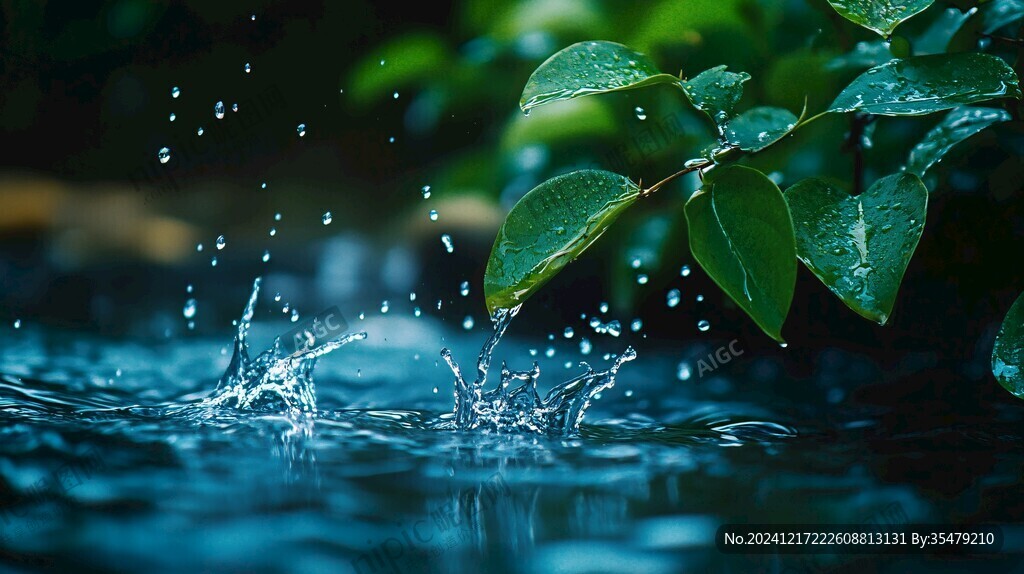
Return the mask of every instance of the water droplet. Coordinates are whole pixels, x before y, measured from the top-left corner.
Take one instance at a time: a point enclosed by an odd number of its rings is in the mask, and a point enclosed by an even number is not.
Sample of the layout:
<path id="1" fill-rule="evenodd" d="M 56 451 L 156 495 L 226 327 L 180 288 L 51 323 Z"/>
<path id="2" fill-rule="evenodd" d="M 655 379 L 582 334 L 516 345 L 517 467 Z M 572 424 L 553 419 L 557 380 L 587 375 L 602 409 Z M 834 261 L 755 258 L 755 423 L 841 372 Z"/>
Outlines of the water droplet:
<path id="1" fill-rule="evenodd" d="M 223 119 L 225 115 L 225 107 L 223 101 L 217 101 L 214 106 L 214 114 L 217 119 Z"/>
<path id="2" fill-rule="evenodd" d="M 176 118 L 176 114 L 172 112 L 172 113 L 169 114 L 169 120 L 170 122 L 174 122 Z"/>
<path id="3" fill-rule="evenodd" d="M 256 20 L 256 16 L 255 14 L 251 14 L 251 21 L 255 21 Z"/>
<path id="4" fill-rule="evenodd" d="M 637 318 L 631 322 L 631 330 L 634 332 L 638 332 L 643 328 L 643 323 L 641 319 Z"/>
<path id="5" fill-rule="evenodd" d="M 16 319 L 13 323 L 14 330 L 15 329 L 20 329 L 22 324 L 22 322 L 20 319 Z"/>
<path id="6" fill-rule="evenodd" d="M 410 292 L 409 297 L 409 299 L 411 302 L 416 300 L 417 296 L 415 292 Z"/>
<path id="7" fill-rule="evenodd" d="M 204 133 L 204 128 L 200 126 L 200 127 L 197 128 L 197 132 L 196 132 L 198 136 L 202 136 Z"/>
<path id="8" fill-rule="evenodd" d="M 296 129 L 297 134 L 298 133 L 299 137 L 303 137 L 306 133 L 306 125 L 303 123 L 299 123 Z"/>
<path id="9" fill-rule="evenodd" d="M 399 98 L 399 94 L 396 90 L 393 94 L 393 99 L 397 99 Z"/>
<path id="10" fill-rule="evenodd" d="M 574 335 L 574 331 L 572 327 L 566 327 L 564 330 L 563 334 L 564 338 L 569 339 L 571 339 Z"/>
<path id="11" fill-rule="evenodd" d="M 637 106 L 634 111 L 635 113 L 637 118 L 642 121 L 647 119 L 647 115 L 645 111 L 642 107 Z"/>
<path id="12" fill-rule="evenodd" d="M 556 352 L 554 348 L 554 347 L 549 346 L 545 351 L 545 356 L 549 358 L 551 358 L 555 356 Z"/>
<path id="13" fill-rule="evenodd" d="M 698 329 L 702 332 L 706 332 L 710 329 L 710 325 L 709 321 L 705 320 L 700 320 L 697 324 Z"/>
<path id="14" fill-rule="evenodd" d="M 265 250 L 261 260 L 264 262 L 269 262 L 269 261 L 271 257 L 269 250 Z"/>
<path id="15" fill-rule="evenodd" d="M 261 189 L 267 189 L 267 184 L 266 182 L 262 182 L 261 185 Z"/>
<path id="16" fill-rule="evenodd" d="M 385 60 L 383 59 L 381 59 L 379 63 L 380 66 L 384 66 L 385 64 Z"/>
<path id="17" fill-rule="evenodd" d="M 170 149 L 166 147 L 162 147 L 158 152 L 158 158 L 161 164 L 166 164 L 170 160 L 171 154 Z"/>
<path id="18" fill-rule="evenodd" d="M 667 293 L 666 298 L 666 305 L 670 308 L 674 308 L 679 304 L 681 297 L 681 293 L 679 289 L 672 289 Z"/>
<path id="19" fill-rule="evenodd" d="M 700 302 L 704 301 L 704 297 L 702 294 L 698 294 L 696 297 L 696 301 L 699 302 Z"/>
<path id="20" fill-rule="evenodd" d="M 436 394 L 439 392 L 439 388 L 436 386 L 434 386 L 432 390 L 433 393 Z"/>
<path id="21" fill-rule="evenodd" d="M 588 338 L 581 338 L 579 345 L 581 354 L 586 355 L 590 354 L 592 350 L 592 345 Z"/>
<path id="22" fill-rule="evenodd" d="M 419 306 L 415 307 L 414 308 L 413 312 L 415 317 L 420 317 L 422 313 L 422 312 Z"/>
<path id="23" fill-rule="evenodd" d="M 188 293 L 192 293 L 194 289 L 192 284 L 188 284 L 186 287 L 186 292 Z"/>
<path id="24" fill-rule="evenodd" d="M 677 367 L 677 379 L 681 381 L 685 381 L 689 379 L 692 375 L 691 370 L 689 364 L 685 362 L 680 362 Z"/>
<path id="25" fill-rule="evenodd" d="M 389 310 L 389 303 L 387 300 L 383 300 L 381 305 L 380 310 L 382 314 L 386 314 Z"/>
<path id="26" fill-rule="evenodd" d="M 275 221 L 281 221 L 282 217 L 281 213 L 277 212 L 279 213 L 275 213 L 274 218 Z"/>
<path id="27" fill-rule="evenodd" d="M 788 343 L 783 342 L 778 345 L 782 348 L 786 348 L 788 347 Z"/>
<path id="28" fill-rule="evenodd" d="M 638 257 L 634 257 L 630 262 L 631 267 L 634 269 L 638 269 L 641 267 L 642 263 L 641 259 Z"/>
<path id="29" fill-rule="evenodd" d="M 193 298 L 189 298 L 185 303 L 183 310 L 183 314 L 184 318 L 189 319 L 194 318 L 196 313 L 197 307 L 197 301 Z"/>
<path id="30" fill-rule="evenodd" d="M 469 295 L 470 291 L 470 283 L 467 281 L 463 281 L 460 286 L 460 294 L 465 297 Z"/>
<path id="31" fill-rule="evenodd" d="M 429 219 L 432 221 L 437 221 L 438 217 L 438 212 L 435 210 L 430 210 L 429 215 Z"/>
<path id="32" fill-rule="evenodd" d="M 172 86 L 171 93 L 172 98 L 178 98 L 180 95 L 180 90 L 177 86 L 173 87 Z"/>
<path id="33" fill-rule="evenodd" d="M 234 112 L 238 112 L 239 108 L 238 104 L 237 103 L 233 103 L 232 106 L 232 111 Z"/>
<path id="34" fill-rule="evenodd" d="M 621 333 L 621 325 L 618 320 L 613 320 L 606 325 L 607 329 L 607 333 L 614 337 L 618 337 Z"/>
<path id="35" fill-rule="evenodd" d="M 203 245 L 202 243 L 198 243 L 196 247 L 197 252 L 202 252 L 203 250 Z"/>
<path id="36" fill-rule="evenodd" d="M 217 237 L 216 243 L 216 247 L 218 250 L 222 250 L 226 245 L 226 241 L 225 236 L 221 235 Z"/>
<path id="37" fill-rule="evenodd" d="M 251 72 L 251 65 L 248 63 L 247 62 L 244 66 L 244 70 L 247 74 Z"/>
<path id="38" fill-rule="evenodd" d="M 424 199 L 428 199 L 431 195 L 431 186 L 429 185 L 424 185 L 421 189 L 422 195 Z"/>
<path id="39" fill-rule="evenodd" d="M 687 265 L 683 265 L 681 268 L 680 272 L 680 276 L 685 277 L 689 276 L 691 272 L 691 268 Z"/>
<path id="40" fill-rule="evenodd" d="M 217 266 L 218 261 L 216 256 L 213 256 L 211 259 L 211 266 L 213 267 Z"/>
<path id="41" fill-rule="evenodd" d="M 609 309 L 609 306 L 607 302 L 601 302 L 599 306 L 599 309 L 601 313 L 607 313 Z"/>
<path id="42" fill-rule="evenodd" d="M 463 321 L 462 325 L 465 330 L 471 330 L 474 325 L 474 320 L 472 316 L 466 316 Z"/>
<path id="43" fill-rule="evenodd" d="M 648 275 L 644 274 L 638 274 L 636 280 L 638 284 L 643 285 L 647 284 L 649 280 Z"/>
<path id="44" fill-rule="evenodd" d="M 324 226 L 329 225 L 332 221 L 333 219 L 332 214 L 329 210 L 322 215 L 322 221 Z"/>
<path id="45" fill-rule="evenodd" d="M 451 236 L 448 234 L 443 234 L 441 237 L 441 241 L 445 248 L 448 253 L 452 253 L 454 251 L 454 247 Z"/>

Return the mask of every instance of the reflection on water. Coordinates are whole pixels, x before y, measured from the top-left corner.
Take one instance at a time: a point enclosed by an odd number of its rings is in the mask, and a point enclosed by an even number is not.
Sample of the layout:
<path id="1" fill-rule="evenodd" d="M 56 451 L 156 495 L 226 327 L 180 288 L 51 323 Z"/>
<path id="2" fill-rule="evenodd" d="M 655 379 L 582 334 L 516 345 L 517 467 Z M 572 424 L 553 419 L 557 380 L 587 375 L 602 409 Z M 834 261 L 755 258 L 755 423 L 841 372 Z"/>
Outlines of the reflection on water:
<path id="1" fill-rule="evenodd" d="M 179 341 L 152 347 L 80 338 L 70 345 L 64 333 L 25 329 L 2 340 L 0 387 L 0 564 L 31 571 L 41 564 L 56 571 L 245 572 L 624 572 L 755 571 L 830 572 L 835 567 L 900 572 L 913 571 L 917 562 L 840 557 L 723 556 L 714 548 L 714 530 L 725 522 L 862 522 L 893 515 L 914 522 L 972 521 L 1013 522 L 1022 493 L 1019 478 L 1024 461 L 1019 422 L 1004 412 L 969 428 L 944 426 L 895 432 L 885 416 L 812 415 L 805 405 L 731 401 L 703 393 L 715 387 L 683 386 L 674 378 L 677 355 L 646 352 L 588 412 L 576 436 L 437 430 L 432 426 L 451 401 L 428 390 L 449 376 L 443 365 L 396 369 L 396 351 L 376 336 L 322 361 L 317 368 L 317 417 L 200 405 L 229 360 L 216 340 Z M 1016 553 L 970 563 L 994 571 L 1013 570 Z M 472 352 L 477 341 L 441 330 L 458 353 Z M 506 351 L 517 357 L 529 344 L 510 339 Z"/>

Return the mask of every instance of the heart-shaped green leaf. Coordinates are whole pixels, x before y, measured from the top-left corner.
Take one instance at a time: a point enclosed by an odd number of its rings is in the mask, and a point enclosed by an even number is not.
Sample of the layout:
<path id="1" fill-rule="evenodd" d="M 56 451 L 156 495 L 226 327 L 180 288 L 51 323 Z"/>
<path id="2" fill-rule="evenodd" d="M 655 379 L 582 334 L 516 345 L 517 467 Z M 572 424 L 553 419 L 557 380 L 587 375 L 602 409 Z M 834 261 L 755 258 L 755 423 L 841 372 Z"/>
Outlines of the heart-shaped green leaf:
<path id="1" fill-rule="evenodd" d="M 903 173 L 884 177 L 859 196 L 854 197 L 818 179 L 806 179 L 790 187 L 785 195 L 795 225 L 798 256 L 813 273 L 849 307 L 864 317 L 884 325 L 891 314 L 903 275 L 922 234 L 925 221 L 928 191 L 916 175 Z"/>
<path id="2" fill-rule="evenodd" d="M 924 10 L 933 4 L 934 0 L 828 0 L 834 9 L 845 18 L 884 37 L 889 37 L 899 24 Z"/>
<path id="3" fill-rule="evenodd" d="M 1024 399 L 1024 294 L 1022 294 L 1011 307 L 1005 318 L 1000 330 L 996 338 L 992 358 L 992 371 L 998 382 L 1007 390 L 1016 397 Z"/>
<path id="4" fill-rule="evenodd" d="M 751 76 L 745 72 L 727 72 L 727 66 L 722 65 L 702 72 L 693 78 L 682 83 L 683 90 L 693 105 L 698 109 L 705 112 L 719 126 L 723 125 L 729 117 L 733 115 L 735 108 L 743 94 L 743 83 L 749 80 Z"/>
<path id="5" fill-rule="evenodd" d="M 729 144 L 736 146 L 745 151 L 758 152 L 775 143 L 790 133 L 798 123 L 798 118 L 788 110 L 775 107 L 757 107 L 746 111 L 729 121 L 725 128 L 726 138 Z"/>
<path id="6" fill-rule="evenodd" d="M 781 329 L 792 302 L 796 276 L 796 250 L 792 220 L 782 195 L 777 186 L 761 172 L 747 167 L 734 165 L 710 171 L 702 188 L 692 195 L 685 206 L 691 250 L 696 260 L 714 281 L 771 337 L 782 343 Z"/>
<path id="7" fill-rule="evenodd" d="M 583 96 L 644 87 L 656 84 L 679 84 L 679 79 L 674 76 L 660 73 L 652 61 L 646 56 L 620 44 L 602 41 L 588 41 L 574 44 L 552 55 L 533 72 L 524 89 L 519 106 L 527 113 L 531 108 L 548 103 Z"/>
<path id="8" fill-rule="evenodd" d="M 953 110 L 911 150 L 905 168 L 907 172 L 923 177 L 926 171 L 943 157 L 954 146 L 990 126 L 996 123 L 1011 120 L 1010 114 L 1002 109 L 979 107 L 962 107 Z"/>
<path id="9" fill-rule="evenodd" d="M 639 197 L 640 188 L 625 176 L 605 171 L 583 170 L 555 177 L 539 185 L 524 196 L 513 208 L 499 230 L 486 267 L 484 285 L 486 303 L 490 313 L 519 305 L 592 244 L 624 210 Z"/>
<path id="10" fill-rule="evenodd" d="M 1016 74 L 1003 60 L 992 55 L 972 52 L 914 57 L 890 62 L 867 70 L 844 89 L 831 105 L 828 111 L 839 112 L 861 111 L 881 115 L 922 115 L 963 105 L 1003 97 L 1021 98 L 1021 93 Z"/>

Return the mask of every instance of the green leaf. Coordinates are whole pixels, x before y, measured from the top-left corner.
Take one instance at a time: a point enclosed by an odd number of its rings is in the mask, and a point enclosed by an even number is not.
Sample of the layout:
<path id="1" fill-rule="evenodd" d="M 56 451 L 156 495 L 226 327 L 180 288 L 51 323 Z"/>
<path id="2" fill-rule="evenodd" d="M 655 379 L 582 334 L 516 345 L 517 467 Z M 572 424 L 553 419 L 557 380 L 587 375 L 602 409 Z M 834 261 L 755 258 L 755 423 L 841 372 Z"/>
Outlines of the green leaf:
<path id="1" fill-rule="evenodd" d="M 692 104 L 698 109 L 705 112 L 717 125 L 722 126 L 729 117 L 733 115 L 736 106 L 743 94 L 743 84 L 752 77 L 746 72 L 727 72 L 727 66 L 723 65 L 702 72 L 690 80 L 682 82 L 683 89 Z"/>
<path id="2" fill-rule="evenodd" d="M 1024 399 L 1024 352 L 1024 294 L 1022 294 L 1011 307 L 996 338 L 992 356 L 992 371 L 1000 385 L 1016 397 Z"/>
<path id="3" fill-rule="evenodd" d="M 915 175 L 903 173 L 887 176 L 877 181 L 866 192 L 854 197 L 816 178 L 802 180 L 788 189 L 785 194 L 796 229 L 797 255 L 814 274 L 849 307 L 862 316 L 883 325 L 891 314 L 903 275 L 922 234 L 925 221 L 928 193 L 922 181 Z"/>
<path id="4" fill-rule="evenodd" d="M 868 68 L 882 64 L 891 60 L 893 56 L 888 46 L 881 40 L 858 42 L 850 52 L 833 58 L 825 67 L 828 71 L 839 71 Z"/>
<path id="5" fill-rule="evenodd" d="M 490 312 L 519 305 L 592 244 L 624 210 L 639 197 L 640 188 L 624 176 L 606 171 L 582 170 L 552 178 L 530 191 L 513 207 L 499 231 L 487 264 L 484 280 L 485 302 Z"/>
<path id="6" fill-rule="evenodd" d="M 981 31 L 987 34 L 991 34 L 1006 26 L 1024 18 L 1024 0 L 994 0 L 981 7 L 982 17 L 982 26 Z"/>
<path id="7" fill-rule="evenodd" d="M 994 124 L 1010 120 L 1010 114 L 1003 109 L 964 106 L 953 110 L 911 150 L 905 168 L 907 172 L 923 177 L 926 171 L 941 159 L 952 147 Z"/>
<path id="8" fill-rule="evenodd" d="M 741 114 L 727 123 L 725 130 L 728 143 L 746 151 L 755 152 L 762 150 L 778 141 L 790 133 L 798 122 L 798 118 L 789 111 L 781 108 L 764 106 L 753 108 Z"/>
<path id="9" fill-rule="evenodd" d="M 946 8 L 935 18 L 925 31 L 916 38 L 913 43 L 914 53 L 918 55 L 939 54 L 946 52 L 948 44 L 968 19 L 976 13 L 978 9 L 973 9 L 963 12 L 955 8 Z"/>
<path id="10" fill-rule="evenodd" d="M 1004 97 L 1020 98 L 1021 94 L 1016 74 L 1004 61 L 992 55 L 970 52 L 914 57 L 890 62 L 867 70 L 842 91 L 829 108 L 829 112 L 844 112 L 859 111 L 882 115 L 921 115 L 952 108 L 961 105 Z"/>
<path id="11" fill-rule="evenodd" d="M 691 250 L 696 260 L 714 281 L 773 339 L 782 342 L 781 329 L 792 302 L 796 276 L 796 250 L 792 220 L 782 195 L 777 186 L 761 172 L 747 167 L 733 165 L 713 170 L 706 177 L 703 187 L 692 195 L 685 206 Z"/>
<path id="12" fill-rule="evenodd" d="M 828 0 L 834 9 L 845 18 L 884 37 L 890 36 L 897 26 L 904 21 L 921 12 L 933 4 L 934 0 Z"/>
<path id="13" fill-rule="evenodd" d="M 679 79 L 674 76 L 660 73 L 651 60 L 646 56 L 620 44 L 601 41 L 590 41 L 574 44 L 552 55 L 533 72 L 524 89 L 520 102 L 521 109 L 526 113 L 533 107 L 552 102 L 590 95 L 637 88 L 658 84 L 679 84 Z"/>

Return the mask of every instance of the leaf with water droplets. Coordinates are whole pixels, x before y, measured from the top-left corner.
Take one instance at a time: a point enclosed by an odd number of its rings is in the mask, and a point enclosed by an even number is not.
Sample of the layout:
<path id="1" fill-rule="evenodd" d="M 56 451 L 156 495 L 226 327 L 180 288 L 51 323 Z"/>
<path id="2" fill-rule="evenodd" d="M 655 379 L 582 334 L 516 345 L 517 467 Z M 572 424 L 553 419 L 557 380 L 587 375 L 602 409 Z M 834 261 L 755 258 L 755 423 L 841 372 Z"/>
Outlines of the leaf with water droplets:
<path id="1" fill-rule="evenodd" d="M 548 103 L 583 96 L 637 88 L 658 84 L 679 84 L 679 79 L 672 75 L 662 74 L 648 57 L 620 44 L 602 41 L 588 41 L 574 44 L 552 55 L 533 72 L 524 89 L 520 102 L 523 111 L 528 112 L 531 108 Z"/>
<path id="2" fill-rule="evenodd" d="M 1010 120 L 1010 114 L 1002 109 L 979 107 L 960 107 L 952 111 L 911 150 L 905 168 L 907 172 L 923 177 L 926 171 L 943 157 L 952 147 L 994 124 Z"/>
<path id="3" fill-rule="evenodd" d="M 1024 399 L 1024 294 L 1022 294 L 1011 307 L 996 338 L 992 356 L 992 371 L 1000 385 L 1016 397 Z"/>
<path id="4" fill-rule="evenodd" d="M 914 57 L 901 60 L 897 59 L 870 69 L 858 77 L 843 90 L 829 108 L 829 112 L 845 112 L 858 111 L 882 115 L 922 115 L 953 108 L 962 105 L 1004 97 L 1020 98 L 1021 94 L 1016 74 L 1002 59 L 988 54 L 966 52 L 960 53 Z"/>
<path id="5" fill-rule="evenodd" d="M 923 231 L 925 220 L 928 193 L 922 181 L 915 175 L 903 173 L 885 177 L 877 181 L 865 192 L 855 197 L 833 187 L 823 180 L 809 178 L 792 185 L 785 193 L 796 231 L 797 255 L 812 272 L 849 307 L 862 316 L 883 325 L 891 314 L 902 278 Z"/>
<path id="6" fill-rule="evenodd" d="M 640 194 L 640 188 L 625 176 L 601 170 L 581 170 L 550 179 L 527 193 L 513 208 L 499 230 L 487 264 L 484 280 L 484 291 L 489 312 L 518 306 L 591 245 Z"/>
<path id="7" fill-rule="evenodd" d="M 696 260 L 714 281 L 773 339 L 782 342 L 781 329 L 792 302 L 796 276 L 796 248 L 792 221 L 781 191 L 766 175 L 751 168 L 733 165 L 711 171 L 705 179 L 703 187 L 691 196 L 685 206 L 691 250 Z"/>
<path id="8" fill-rule="evenodd" d="M 729 121 L 725 128 L 725 132 L 728 143 L 746 151 L 757 152 L 762 150 L 775 143 L 790 133 L 798 122 L 798 118 L 789 111 L 781 108 L 764 106 L 750 109 Z"/>
<path id="9" fill-rule="evenodd" d="M 834 9 L 842 16 L 848 20 L 877 33 L 884 37 L 889 37 L 899 24 L 924 10 L 933 4 L 934 0 L 828 0 Z"/>
<path id="10" fill-rule="evenodd" d="M 690 80 L 682 82 L 683 90 L 693 105 L 698 109 L 705 112 L 717 125 L 723 125 L 729 117 L 733 115 L 735 108 L 744 93 L 742 84 L 752 78 L 747 72 L 727 72 L 727 66 L 723 65 L 702 72 Z"/>

